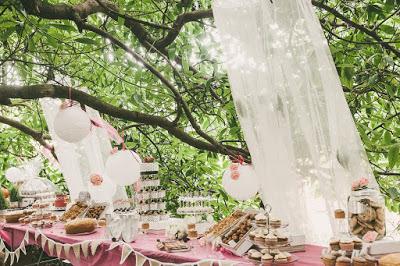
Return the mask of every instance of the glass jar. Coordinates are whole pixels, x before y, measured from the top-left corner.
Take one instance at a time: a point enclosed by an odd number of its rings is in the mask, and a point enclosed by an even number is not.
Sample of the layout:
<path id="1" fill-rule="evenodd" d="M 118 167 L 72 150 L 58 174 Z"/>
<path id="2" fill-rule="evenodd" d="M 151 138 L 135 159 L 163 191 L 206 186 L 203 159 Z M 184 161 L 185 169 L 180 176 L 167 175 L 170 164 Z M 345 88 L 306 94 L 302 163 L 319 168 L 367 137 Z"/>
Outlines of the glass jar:
<path id="1" fill-rule="evenodd" d="M 368 241 L 372 241 L 381 239 L 386 235 L 385 216 L 385 202 L 383 197 L 378 190 L 368 188 L 352 191 L 348 200 L 348 216 L 349 232 L 353 235 Z"/>

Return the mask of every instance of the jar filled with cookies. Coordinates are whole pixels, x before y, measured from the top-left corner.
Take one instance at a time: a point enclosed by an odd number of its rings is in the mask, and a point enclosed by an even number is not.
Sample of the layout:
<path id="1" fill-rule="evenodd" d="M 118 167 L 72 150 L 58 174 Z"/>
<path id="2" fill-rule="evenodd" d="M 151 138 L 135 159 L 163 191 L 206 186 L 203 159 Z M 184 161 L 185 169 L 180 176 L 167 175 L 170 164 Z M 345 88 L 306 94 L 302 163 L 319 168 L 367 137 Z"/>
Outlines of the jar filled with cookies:
<path id="1" fill-rule="evenodd" d="M 348 200 L 348 208 L 349 230 L 351 234 L 370 242 L 381 239 L 385 236 L 386 232 L 385 219 L 385 203 L 384 198 L 378 189 L 373 189 L 368 187 L 368 179 L 360 179 L 353 183 L 351 195 Z"/>

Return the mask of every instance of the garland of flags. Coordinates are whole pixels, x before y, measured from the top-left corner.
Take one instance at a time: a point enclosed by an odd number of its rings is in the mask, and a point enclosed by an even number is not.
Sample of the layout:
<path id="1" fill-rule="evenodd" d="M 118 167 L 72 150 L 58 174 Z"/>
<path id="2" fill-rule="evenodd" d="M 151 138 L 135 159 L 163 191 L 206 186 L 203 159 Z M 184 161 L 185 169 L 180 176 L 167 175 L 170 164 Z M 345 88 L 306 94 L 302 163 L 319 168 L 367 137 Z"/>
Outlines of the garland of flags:
<path id="1" fill-rule="evenodd" d="M 50 256 L 61 258 L 61 252 L 64 251 L 66 257 L 70 254 L 71 250 L 78 261 L 82 255 L 86 258 L 90 255 L 94 256 L 99 246 L 106 239 L 86 240 L 79 243 L 71 244 L 67 244 L 56 242 L 46 236 L 38 229 L 36 229 L 34 235 L 34 241 L 41 246 L 44 251 L 47 247 L 49 257 Z M 120 264 L 123 264 L 132 253 L 136 256 L 136 266 L 142 266 L 148 261 L 150 266 L 156 266 L 177 265 L 173 263 L 166 263 L 155 260 L 146 256 L 139 252 L 134 250 L 130 245 L 121 241 L 119 242 L 113 242 L 110 246 L 107 251 L 111 251 L 117 247 L 121 247 L 121 253 Z M 21 252 L 25 255 L 27 254 L 26 247 L 29 243 L 29 231 L 27 230 L 18 248 L 13 251 L 8 250 L 2 238 L 0 241 L 0 251 L 5 253 L 4 262 L 5 264 L 9 259 L 9 265 L 11 266 L 19 261 Z M 192 266 L 196 265 L 203 266 L 210 266 L 216 263 L 221 266 L 231 266 L 237 264 L 236 262 L 224 260 L 207 259 L 194 263 L 184 263 L 179 265 Z M 40 242 L 38 242 L 39 236 L 40 238 Z"/>

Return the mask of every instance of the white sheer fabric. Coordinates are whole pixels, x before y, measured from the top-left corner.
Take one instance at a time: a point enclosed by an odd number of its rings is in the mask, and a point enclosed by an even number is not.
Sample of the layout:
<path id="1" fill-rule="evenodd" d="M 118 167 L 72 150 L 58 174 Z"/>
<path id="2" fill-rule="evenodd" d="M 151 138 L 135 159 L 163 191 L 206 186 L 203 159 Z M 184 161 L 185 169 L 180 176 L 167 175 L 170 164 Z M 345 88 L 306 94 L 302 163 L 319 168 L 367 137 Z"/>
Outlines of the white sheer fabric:
<path id="1" fill-rule="evenodd" d="M 74 144 L 63 141 L 54 133 L 54 119 L 60 107 L 61 100 L 57 99 L 45 98 L 40 101 L 53 143 L 55 147 L 55 152 L 59 162 L 60 168 L 70 192 L 70 196 L 75 200 L 78 196 L 79 192 L 88 190 L 87 186 L 91 174 L 96 173 L 104 174 L 104 168 L 105 162 L 110 154 L 112 147 L 109 139 L 106 130 L 101 128 L 92 127 L 90 134 L 84 139 L 78 143 Z M 117 192 L 115 193 L 114 200 L 123 199 L 127 199 L 126 190 L 121 187 L 117 187 Z M 100 118 L 99 113 L 91 108 L 86 106 L 87 112 L 91 118 Z"/>
<path id="2" fill-rule="evenodd" d="M 376 187 L 376 182 L 369 165 L 366 155 L 344 96 L 338 75 L 317 17 L 309 0 L 261 0 L 215 0 L 213 8 L 215 20 L 224 54 L 224 64 L 227 69 L 236 108 L 256 171 L 261 181 L 261 193 L 263 201 L 271 205 L 274 214 L 287 220 L 293 233 L 305 234 L 308 243 L 322 243 L 330 237 L 334 229 L 332 217 L 334 209 L 338 207 L 345 208 L 352 180 L 367 176 Z"/>

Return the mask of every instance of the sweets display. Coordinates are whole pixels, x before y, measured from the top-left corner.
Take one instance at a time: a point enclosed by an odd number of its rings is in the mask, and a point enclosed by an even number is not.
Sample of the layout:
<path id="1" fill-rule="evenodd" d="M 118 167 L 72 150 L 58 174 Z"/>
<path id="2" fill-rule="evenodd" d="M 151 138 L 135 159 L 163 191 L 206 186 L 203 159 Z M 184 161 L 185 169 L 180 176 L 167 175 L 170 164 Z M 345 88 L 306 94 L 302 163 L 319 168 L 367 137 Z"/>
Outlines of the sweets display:
<path id="1" fill-rule="evenodd" d="M 168 219 L 169 217 L 166 211 L 166 200 L 165 202 L 166 193 L 165 189 L 161 186 L 160 181 L 157 175 L 159 169 L 158 164 L 154 162 L 154 158 L 150 157 L 146 157 L 145 162 L 141 164 L 141 180 L 140 178 L 141 187 L 140 191 L 135 195 L 135 199 L 137 204 L 140 217 L 141 221 L 148 222 L 156 222 Z"/>
<path id="2" fill-rule="evenodd" d="M 86 218 L 88 218 L 99 219 L 105 210 L 107 206 L 106 204 L 96 204 L 94 205 L 89 207 L 86 212 L 84 216 Z"/>
<path id="3" fill-rule="evenodd" d="M 292 256 L 290 253 L 277 251 L 278 252 L 269 252 L 265 249 L 260 251 L 254 249 L 250 249 L 247 253 L 248 259 L 252 260 L 266 264 L 277 263 L 277 264 L 281 263 L 285 263 L 294 261 Z"/>
<path id="4" fill-rule="evenodd" d="M 385 223 L 385 206 L 383 198 L 378 191 L 371 189 L 364 189 L 356 191 L 352 191 L 348 201 L 348 220 L 350 233 L 363 239 L 370 242 L 371 241 L 378 240 L 384 237 L 386 232 Z"/>
<path id="5" fill-rule="evenodd" d="M 219 222 L 211 227 L 206 233 L 206 235 L 210 236 L 217 235 L 222 233 L 230 227 L 234 225 L 238 220 L 239 219 L 245 215 L 247 213 L 237 210 L 235 212 L 223 219 Z"/>
<path id="6" fill-rule="evenodd" d="M 88 218 L 80 218 L 67 222 L 64 226 L 65 230 L 67 234 L 77 234 L 93 232 L 96 228 L 97 224 L 96 220 Z"/>
<path id="7" fill-rule="evenodd" d="M 86 203 L 80 202 L 78 202 L 74 204 L 60 217 L 60 221 L 66 222 L 66 221 L 75 219 L 76 218 L 86 210 L 88 206 Z"/>
<path id="8" fill-rule="evenodd" d="M 235 246 L 249 231 L 252 227 L 252 220 L 250 215 L 246 215 L 246 217 L 242 220 L 229 231 L 229 232 L 222 236 L 222 242 L 231 246 Z"/>
<path id="9" fill-rule="evenodd" d="M 343 252 L 333 251 L 329 251 L 331 252 L 326 252 L 321 256 L 321 260 L 323 264 L 323 265 L 327 266 L 344 265 L 351 266 L 349 265 L 358 266 L 376 266 L 378 262 L 376 258 L 369 255 L 365 255 L 359 256 L 361 255 L 356 255 L 351 258 L 348 256 Z M 378 264 L 381 265 L 381 263 Z"/>

